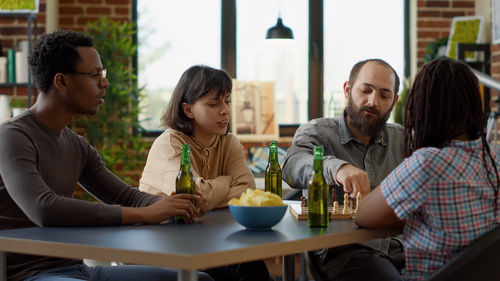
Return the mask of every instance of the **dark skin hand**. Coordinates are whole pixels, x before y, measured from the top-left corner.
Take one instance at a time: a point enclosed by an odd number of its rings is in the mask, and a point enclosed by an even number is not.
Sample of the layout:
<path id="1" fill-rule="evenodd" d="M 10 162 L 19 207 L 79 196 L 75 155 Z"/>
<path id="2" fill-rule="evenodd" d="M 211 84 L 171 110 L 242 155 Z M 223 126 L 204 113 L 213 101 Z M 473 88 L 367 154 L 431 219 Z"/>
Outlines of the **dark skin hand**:
<path id="1" fill-rule="evenodd" d="M 199 212 L 198 217 L 200 217 L 204 215 L 208 210 L 208 202 L 205 200 L 204 199 L 201 193 L 200 193 L 197 189 L 196 194 L 200 196 L 200 203 L 195 205 L 198 207 Z"/>
<path id="2" fill-rule="evenodd" d="M 196 190 L 196 195 L 200 196 L 198 201 L 196 201 L 195 207 L 197 211 L 197 217 L 201 217 L 208 212 L 208 202 L 205 200 L 204 199 L 202 195 L 199 191 L 200 190 Z M 175 192 L 172 192 L 171 195 L 172 196 L 176 194 Z"/>
<path id="3" fill-rule="evenodd" d="M 199 196 L 199 200 L 196 201 L 195 206 L 196 211 L 197 209 L 197 213 L 196 217 L 202 217 L 208 210 L 208 203 L 203 197 L 201 193 L 197 190 L 196 191 L 196 195 Z M 169 196 L 162 192 L 160 192 L 154 195 L 167 197 Z M 177 192 L 173 192 L 169 195 L 173 197 L 176 193 Z"/>
<path id="4" fill-rule="evenodd" d="M 354 220 L 354 222 L 358 225 L 365 228 L 373 229 L 386 227 L 391 226 L 396 226 L 402 230 L 404 225 L 404 221 L 398 219 L 393 209 L 389 206 L 387 202 L 384 198 L 381 191 L 379 186 L 372 191 L 364 198 L 360 201 Z"/>
<path id="5" fill-rule="evenodd" d="M 176 216 L 184 216 L 187 223 L 192 223 L 196 217 L 200 216 L 200 209 L 197 209 L 191 202 L 195 201 L 197 206 L 202 205 L 201 200 L 202 202 L 201 196 L 192 194 L 173 194 L 170 196 L 165 196 L 153 204 L 146 207 L 137 208 L 129 207 L 122 207 L 122 224 L 130 224 L 141 223 L 158 224 L 166 220 Z"/>

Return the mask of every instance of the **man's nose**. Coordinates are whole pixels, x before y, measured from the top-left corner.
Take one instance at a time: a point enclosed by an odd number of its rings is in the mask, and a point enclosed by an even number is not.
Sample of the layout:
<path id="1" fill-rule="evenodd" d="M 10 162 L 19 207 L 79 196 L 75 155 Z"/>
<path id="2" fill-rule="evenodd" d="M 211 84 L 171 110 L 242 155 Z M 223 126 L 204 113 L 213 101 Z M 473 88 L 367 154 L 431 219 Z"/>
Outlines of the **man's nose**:
<path id="1" fill-rule="evenodd" d="M 368 94 L 367 104 L 370 106 L 376 106 L 374 107 L 378 106 L 378 103 L 377 94 L 375 91 L 373 92 L 369 95 Z"/>
<path id="2" fill-rule="evenodd" d="M 100 86 L 104 89 L 108 88 L 110 84 L 106 77 L 103 77 L 100 82 Z"/>

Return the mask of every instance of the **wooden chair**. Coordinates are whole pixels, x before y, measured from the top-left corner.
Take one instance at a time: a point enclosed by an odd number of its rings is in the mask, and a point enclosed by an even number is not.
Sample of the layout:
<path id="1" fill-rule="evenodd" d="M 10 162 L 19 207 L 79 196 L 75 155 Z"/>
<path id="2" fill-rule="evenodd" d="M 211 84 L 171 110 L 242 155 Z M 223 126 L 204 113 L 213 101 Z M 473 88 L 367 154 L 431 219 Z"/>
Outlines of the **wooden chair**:
<path id="1" fill-rule="evenodd" d="M 499 263 L 500 253 L 500 227 L 497 228 L 482 236 L 465 248 L 455 257 L 432 275 L 428 281 L 457 281 L 500 280 L 500 267 Z"/>

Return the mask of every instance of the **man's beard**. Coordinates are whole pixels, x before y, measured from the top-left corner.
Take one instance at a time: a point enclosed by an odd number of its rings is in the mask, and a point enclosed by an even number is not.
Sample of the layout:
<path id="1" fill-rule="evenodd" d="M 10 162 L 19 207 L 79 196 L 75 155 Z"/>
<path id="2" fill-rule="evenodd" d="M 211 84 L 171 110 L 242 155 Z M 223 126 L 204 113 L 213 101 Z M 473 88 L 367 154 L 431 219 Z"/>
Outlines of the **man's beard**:
<path id="1" fill-rule="evenodd" d="M 379 110 L 374 107 L 370 106 L 363 106 L 358 109 L 353 103 L 351 94 L 349 96 L 348 103 L 345 109 L 345 114 L 349 117 L 348 120 L 350 126 L 359 131 L 363 134 L 371 137 L 380 132 L 383 128 L 391 113 L 392 107 L 385 113 L 381 115 Z M 362 113 L 363 110 L 367 110 L 371 112 L 375 113 L 379 116 L 374 119 L 374 118 L 366 114 Z"/>

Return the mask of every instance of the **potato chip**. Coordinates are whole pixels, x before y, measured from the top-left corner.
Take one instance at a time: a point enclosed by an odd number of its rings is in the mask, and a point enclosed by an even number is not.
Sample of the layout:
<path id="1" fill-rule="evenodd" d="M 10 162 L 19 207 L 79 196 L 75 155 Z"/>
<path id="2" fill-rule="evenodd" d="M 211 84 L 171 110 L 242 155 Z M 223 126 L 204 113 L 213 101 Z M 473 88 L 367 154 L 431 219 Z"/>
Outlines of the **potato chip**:
<path id="1" fill-rule="evenodd" d="M 280 206 L 285 205 L 282 200 L 279 196 L 270 192 L 269 191 L 265 192 L 259 189 L 248 189 L 241 194 L 240 198 L 232 198 L 228 203 L 228 205 L 251 206 Z"/>
<path id="2" fill-rule="evenodd" d="M 231 198 L 228 203 L 228 205 L 239 205 L 240 203 L 238 198 Z"/>

